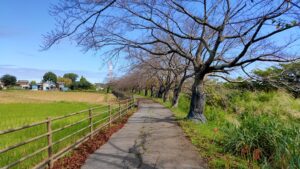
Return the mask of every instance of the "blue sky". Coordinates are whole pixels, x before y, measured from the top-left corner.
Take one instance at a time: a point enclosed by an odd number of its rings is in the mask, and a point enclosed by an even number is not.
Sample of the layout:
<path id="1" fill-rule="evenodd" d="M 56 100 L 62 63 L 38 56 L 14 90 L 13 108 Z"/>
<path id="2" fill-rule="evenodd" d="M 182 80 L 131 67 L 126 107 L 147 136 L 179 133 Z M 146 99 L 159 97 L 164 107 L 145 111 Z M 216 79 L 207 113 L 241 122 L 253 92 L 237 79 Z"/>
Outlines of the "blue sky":
<path id="1" fill-rule="evenodd" d="M 57 4 L 58 0 L 1 0 L 0 5 L 0 77 L 4 74 L 10 74 L 15 75 L 19 79 L 33 80 L 40 81 L 45 72 L 52 71 L 61 76 L 65 73 L 72 72 L 85 76 L 90 82 L 104 82 L 108 73 L 108 65 L 101 56 L 101 52 L 91 52 L 83 53 L 80 48 L 70 42 L 68 39 L 46 51 L 41 51 L 40 45 L 43 43 L 42 35 L 52 30 L 55 26 L 55 22 L 53 17 L 49 15 L 48 11 L 51 4 Z M 120 76 L 123 71 L 119 69 L 125 65 L 126 65 L 126 61 L 122 59 L 120 62 L 114 62 L 114 75 Z M 270 63 L 256 63 L 248 69 L 263 68 L 271 65 Z M 238 71 L 231 75 L 234 76 L 243 76 L 243 73 Z M 300 45 L 298 44 L 290 51 L 298 51 Z M 287 33 L 288 36 L 292 34 L 297 34 L 298 29 L 291 32 Z M 277 38 L 277 42 L 281 42 L 284 38 Z"/>
<path id="2" fill-rule="evenodd" d="M 0 76 L 7 73 L 17 76 L 18 79 L 24 79 L 40 81 L 44 73 L 51 70 L 61 76 L 67 72 L 74 72 L 84 76 L 92 82 L 103 82 L 107 76 L 108 66 L 101 57 L 101 53 L 90 52 L 86 53 L 82 52 L 80 48 L 66 40 L 46 51 L 41 51 L 40 45 L 43 43 L 42 35 L 54 28 L 55 24 L 54 18 L 48 14 L 50 5 L 58 2 L 58 0 L 25 0 L 1 0 L 0 5 Z M 116 67 L 113 71 L 117 72 Z"/>

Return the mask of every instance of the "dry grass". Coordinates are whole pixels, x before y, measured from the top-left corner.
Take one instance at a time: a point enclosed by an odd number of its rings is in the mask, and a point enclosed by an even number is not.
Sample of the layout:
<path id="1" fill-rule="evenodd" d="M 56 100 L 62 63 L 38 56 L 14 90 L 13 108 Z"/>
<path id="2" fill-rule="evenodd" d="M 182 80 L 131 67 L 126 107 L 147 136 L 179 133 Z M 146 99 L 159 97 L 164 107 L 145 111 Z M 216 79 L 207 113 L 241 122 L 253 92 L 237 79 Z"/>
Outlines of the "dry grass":
<path id="1" fill-rule="evenodd" d="M 115 100 L 115 97 L 111 94 L 101 94 L 97 93 L 81 92 L 70 92 L 48 91 L 1 91 L 0 94 L 0 104 L 7 103 L 44 103 L 61 101 L 70 102 L 82 102 L 94 104 L 101 104 L 106 102 L 110 102 Z"/>

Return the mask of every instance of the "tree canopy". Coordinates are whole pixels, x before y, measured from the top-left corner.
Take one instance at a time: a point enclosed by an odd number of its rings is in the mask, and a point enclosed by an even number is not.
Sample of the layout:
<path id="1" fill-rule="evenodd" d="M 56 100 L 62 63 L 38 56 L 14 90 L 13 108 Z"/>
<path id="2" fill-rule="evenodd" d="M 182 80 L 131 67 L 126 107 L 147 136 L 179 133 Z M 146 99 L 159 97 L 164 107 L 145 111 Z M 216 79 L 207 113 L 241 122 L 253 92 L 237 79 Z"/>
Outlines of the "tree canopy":
<path id="1" fill-rule="evenodd" d="M 55 73 L 51 72 L 48 72 L 44 74 L 43 78 L 43 82 L 50 81 L 56 83 L 57 81 L 57 77 Z"/>
<path id="2" fill-rule="evenodd" d="M 78 76 L 77 74 L 73 73 L 67 73 L 63 75 L 64 78 L 68 78 L 72 80 L 73 83 L 77 80 Z"/>
<path id="3" fill-rule="evenodd" d="M 277 89 L 279 88 L 283 88 L 287 90 L 297 97 L 300 97 L 300 62 L 296 62 L 292 63 L 286 64 L 281 64 L 278 66 L 273 66 L 264 70 L 258 70 L 254 71 L 255 78 L 262 84 L 266 85 L 264 86 L 269 86 L 269 88 L 273 88 Z"/>
<path id="4" fill-rule="evenodd" d="M 72 83 L 71 88 L 71 89 L 76 90 L 83 90 L 90 89 L 92 88 L 92 84 L 85 78 L 82 76 L 81 76 L 80 80 L 74 83 Z"/>
<path id="5" fill-rule="evenodd" d="M 223 76 L 256 62 L 287 62 L 299 59 L 299 55 L 289 49 L 299 40 L 300 34 L 298 30 L 300 13 L 299 9 L 286 0 L 279 1 L 269 0 L 252 1 L 246 0 L 202 0 L 196 1 L 184 0 L 178 1 L 172 0 L 160 1 L 110 0 L 104 1 L 66 1 L 55 6 L 51 12 L 58 21 L 56 29 L 45 35 L 44 49 L 48 49 L 54 44 L 64 38 L 69 38 L 75 41 L 86 50 L 106 50 L 109 45 L 109 57 L 118 56 L 122 53 L 127 54 L 128 58 L 142 62 L 162 71 L 159 75 L 161 83 L 159 87 L 167 97 L 171 83 L 179 85 L 174 70 L 189 69 L 180 75 L 186 81 L 186 76 L 194 79 L 191 87 L 192 95 L 190 105 L 190 110 L 187 117 L 196 120 L 206 121 L 204 114 L 205 97 L 204 88 L 205 78 L 213 74 Z M 180 58 L 178 64 L 173 65 L 173 58 Z M 164 62 L 167 66 L 161 67 L 157 62 Z M 293 32 L 292 36 L 286 37 L 286 33 Z M 298 0 L 292 4 L 299 4 Z"/>
<path id="6" fill-rule="evenodd" d="M 64 84 L 65 86 L 70 87 L 72 83 L 72 80 L 68 78 L 60 77 L 57 78 L 57 82 L 65 83 Z"/>
<path id="7" fill-rule="evenodd" d="M 16 84 L 17 78 L 14 76 L 7 74 L 5 75 L 3 75 L 0 80 L 1 80 L 1 81 L 4 85 L 5 86 L 12 86 Z"/>
<path id="8" fill-rule="evenodd" d="M 34 81 L 34 80 L 30 82 L 30 85 L 36 85 L 37 84 L 36 81 Z"/>

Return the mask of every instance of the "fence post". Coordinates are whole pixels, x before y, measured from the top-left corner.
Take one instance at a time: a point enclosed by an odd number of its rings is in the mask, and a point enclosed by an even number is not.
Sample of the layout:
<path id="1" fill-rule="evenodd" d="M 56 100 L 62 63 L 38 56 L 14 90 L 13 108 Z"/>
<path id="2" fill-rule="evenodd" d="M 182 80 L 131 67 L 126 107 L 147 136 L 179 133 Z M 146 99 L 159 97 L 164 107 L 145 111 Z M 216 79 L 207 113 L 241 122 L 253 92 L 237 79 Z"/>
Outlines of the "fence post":
<path id="1" fill-rule="evenodd" d="M 134 96 L 132 94 L 130 105 L 130 109 L 132 109 L 134 102 Z"/>
<path id="2" fill-rule="evenodd" d="M 52 131 L 51 124 L 52 126 L 52 121 L 50 117 L 48 117 L 47 122 L 47 127 L 48 137 L 47 135 L 48 143 L 48 160 L 49 158 L 48 167 L 51 169 L 53 166 L 53 161 L 52 157 L 53 153 L 52 148 Z"/>
<path id="3" fill-rule="evenodd" d="M 121 105 L 120 100 L 118 101 L 119 107 L 119 119 L 121 119 Z"/>
<path id="4" fill-rule="evenodd" d="M 128 98 L 126 101 L 126 115 L 128 112 Z"/>
<path id="5" fill-rule="evenodd" d="M 90 139 L 94 138 L 93 137 L 93 125 L 92 114 L 92 110 L 90 107 L 89 111 L 89 115 L 90 129 Z"/>
<path id="6" fill-rule="evenodd" d="M 110 102 L 108 108 L 109 106 L 109 129 L 111 129 L 112 120 L 112 116 L 110 115 L 112 114 L 111 109 L 111 105 Z"/>

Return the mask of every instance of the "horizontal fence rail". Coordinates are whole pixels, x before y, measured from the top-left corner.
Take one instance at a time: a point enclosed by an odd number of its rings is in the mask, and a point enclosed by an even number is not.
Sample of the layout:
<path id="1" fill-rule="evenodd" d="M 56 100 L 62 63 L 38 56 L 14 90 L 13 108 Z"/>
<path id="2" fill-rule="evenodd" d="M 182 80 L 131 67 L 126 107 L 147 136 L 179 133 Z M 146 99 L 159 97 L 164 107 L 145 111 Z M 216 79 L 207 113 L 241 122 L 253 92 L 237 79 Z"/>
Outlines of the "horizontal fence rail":
<path id="1" fill-rule="evenodd" d="M 0 143 L 1 141 L 1 136 L 12 134 L 19 131 L 25 130 L 39 126 L 44 126 L 46 130 L 45 132 L 37 136 L 30 138 L 26 140 L 6 147 L 0 150 L 0 157 L 5 153 L 12 151 L 26 145 L 42 139 L 46 139 L 47 145 L 35 150 L 31 153 L 29 153 L 19 159 L 4 165 L 0 166 L 0 169 L 19 168 L 23 168 L 18 166 L 23 162 L 35 156 L 40 153 L 45 151 L 47 152 L 47 156 L 34 166 L 34 165 L 30 168 L 52 168 L 55 161 L 60 158 L 73 149 L 77 147 L 82 143 L 88 139 L 91 139 L 98 132 L 105 127 L 111 127 L 113 122 L 123 117 L 123 115 L 127 114 L 129 109 L 133 107 L 134 103 L 134 99 L 129 99 L 125 100 L 121 100 L 116 104 L 110 104 L 106 106 L 99 106 L 62 116 L 50 118 L 50 117 L 46 120 L 17 128 L 0 131 Z M 54 153 L 54 146 L 86 130 L 89 131 L 79 138 L 75 140 L 75 142 L 70 144 Z M 53 128 L 53 122 L 66 119 L 81 115 L 85 115 L 87 116 L 71 123 L 58 128 Z M 74 131 L 63 137 L 56 140 L 53 139 L 53 135 L 67 129 L 80 124 L 84 124 L 86 122 L 87 124 L 83 127 Z"/>

